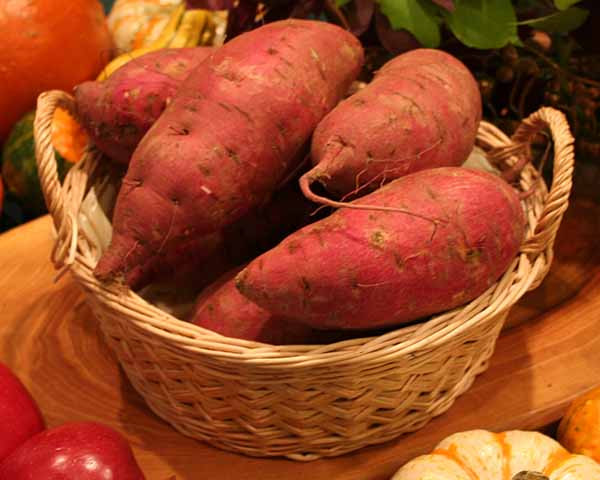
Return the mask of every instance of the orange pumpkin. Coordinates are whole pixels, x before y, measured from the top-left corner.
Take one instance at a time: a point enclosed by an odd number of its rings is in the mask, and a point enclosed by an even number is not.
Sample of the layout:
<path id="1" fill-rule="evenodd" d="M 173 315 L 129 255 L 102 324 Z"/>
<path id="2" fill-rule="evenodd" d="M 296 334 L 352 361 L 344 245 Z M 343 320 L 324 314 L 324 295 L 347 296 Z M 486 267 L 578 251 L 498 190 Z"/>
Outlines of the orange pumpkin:
<path id="1" fill-rule="evenodd" d="M 600 462 L 600 386 L 573 401 L 563 418 L 559 426 L 557 437 L 560 442 L 570 451 L 588 456 Z"/>
<path id="2" fill-rule="evenodd" d="M 27 112 L 34 108 L 37 96 L 45 90 L 58 89 L 69 91 L 76 85 L 97 75 L 111 58 L 113 46 L 101 3 L 97 0 L 0 0 L 0 30 L 2 34 L 2 44 L 0 51 L 0 143 L 4 140 L 14 124 Z"/>

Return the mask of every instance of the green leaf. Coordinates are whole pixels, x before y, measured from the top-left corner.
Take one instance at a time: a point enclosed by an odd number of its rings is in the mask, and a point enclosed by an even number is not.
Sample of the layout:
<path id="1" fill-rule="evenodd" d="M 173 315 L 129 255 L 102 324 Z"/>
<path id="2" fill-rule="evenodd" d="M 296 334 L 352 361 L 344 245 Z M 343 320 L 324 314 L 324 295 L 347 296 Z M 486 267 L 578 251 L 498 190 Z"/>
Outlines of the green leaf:
<path id="1" fill-rule="evenodd" d="M 439 46 L 440 42 L 440 30 L 438 20 L 436 16 L 437 11 L 431 3 L 427 0 L 380 0 L 380 10 L 388 19 L 393 29 L 398 30 L 405 29 L 414 35 L 421 45 L 431 48 Z"/>
<path id="2" fill-rule="evenodd" d="M 559 65 L 565 69 L 568 69 L 568 64 L 573 52 L 576 43 L 574 39 L 570 37 L 565 38 L 560 40 L 555 38 L 551 41 L 556 50 L 556 55 Z"/>
<path id="3" fill-rule="evenodd" d="M 509 43 L 519 43 L 517 32 L 516 15 L 511 0 L 456 0 L 454 12 L 446 14 L 446 23 L 454 35 L 464 44 L 470 47 L 482 49 L 489 49 L 500 48 Z"/>
<path id="4" fill-rule="evenodd" d="M 566 10 L 573 5 L 580 2 L 582 0 L 554 0 L 554 3 L 556 7 L 560 10 Z"/>
<path id="5" fill-rule="evenodd" d="M 337 7 L 341 7 L 351 2 L 353 0 L 335 0 L 335 3 Z"/>
<path id="6" fill-rule="evenodd" d="M 571 7 L 571 8 L 540 18 L 524 21 L 517 23 L 520 25 L 527 25 L 540 30 L 550 33 L 567 33 L 580 27 L 587 19 L 589 15 L 589 11 L 578 7 Z"/>

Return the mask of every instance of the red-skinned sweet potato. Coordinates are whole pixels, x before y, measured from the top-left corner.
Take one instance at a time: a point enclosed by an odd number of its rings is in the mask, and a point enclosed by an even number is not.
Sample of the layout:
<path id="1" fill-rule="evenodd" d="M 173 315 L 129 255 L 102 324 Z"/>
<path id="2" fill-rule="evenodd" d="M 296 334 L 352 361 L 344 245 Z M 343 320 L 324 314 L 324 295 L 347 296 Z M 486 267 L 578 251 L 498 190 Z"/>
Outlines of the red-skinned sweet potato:
<path id="1" fill-rule="evenodd" d="M 458 167 L 445 167 L 418 172 L 401 178 L 337 211 L 332 215 L 289 236 L 276 247 L 251 262 L 236 278 L 238 288 L 249 299 L 272 312 L 318 328 L 362 329 L 401 324 L 462 305 L 479 295 L 495 282 L 515 258 L 523 238 L 525 222 L 518 194 L 505 182 L 492 174 Z M 350 208 L 359 204 L 373 206 L 371 210 Z M 375 208 L 392 209 L 382 212 Z"/>
<path id="2" fill-rule="evenodd" d="M 132 266 L 130 270 L 124 273 L 124 280 L 133 290 L 138 290 L 156 282 L 163 283 L 184 283 L 192 282 L 199 289 L 211 283 L 220 275 L 234 266 L 226 249 L 227 239 L 223 232 L 215 232 L 179 245 L 162 256 L 156 258 L 154 262 L 149 262 Z"/>
<path id="3" fill-rule="evenodd" d="M 143 139 L 134 154 L 116 204 L 111 245 L 100 261 L 94 273 L 101 279 L 114 278 L 135 266 L 153 262 L 157 256 L 167 256 L 180 245 L 221 229 L 239 219 L 250 210 L 268 199 L 276 187 L 294 166 L 293 162 L 319 121 L 342 98 L 359 71 L 363 60 L 362 46 L 355 37 L 341 28 L 325 22 L 302 20 L 288 20 L 271 23 L 235 38 L 221 47 L 188 76 L 171 103 Z"/>
<path id="4" fill-rule="evenodd" d="M 477 83 L 467 68 L 459 60 L 441 50 L 417 49 L 401 55 L 388 62 L 379 70 L 370 84 L 339 104 L 319 123 L 312 138 L 311 155 L 314 168 L 303 176 L 301 183 L 306 196 L 315 201 L 324 201 L 311 193 L 310 184 L 317 181 L 333 194 L 340 196 L 355 192 L 368 193 L 388 181 L 419 170 L 445 166 L 460 166 L 472 150 L 481 116 L 481 100 Z"/>
<path id="5" fill-rule="evenodd" d="M 291 344 L 304 344 L 310 341 L 313 333 L 312 329 L 297 322 L 291 322 L 284 319 L 278 318 L 241 295 L 236 288 L 234 278 L 239 268 L 224 275 L 212 285 L 205 289 L 198 298 L 189 322 L 229 337 L 255 341 L 276 345 Z"/>
<path id="6" fill-rule="evenodd" d="M 193 48 L 161 49 L 133 59 L 117 70 L 105 81 L 86 81 L 75 88 L 75 95 L 78 118 L 99 150 L 118 163 L 128 164 L 135 149 L 144 135 L 164 110 L 175 94 L 180 84 L 194 68 L 215 50 L 211 47 L 197 47 Z"/>
<path id="7" fill-rule="evenodd" d="M 154 257 L 153 261 L 137 265 L 133 265 L 131 269 L 125 272 L 125 281 L 132 289 L 137 290 L 155 282 L 170 283 L 174 281 L 185 284 L 191 282 L 199 289 L 216 280 L 220 275 L 236 266 L 246 263 L 257 256 L 272 248 L 288 235 L 300 228 L 320 218 L 311 214 L 315 209 L 315 205 L 304 197 L 298 186 L 297 176 L 274 194 L 268 204 L 255 208 L 238 221 L 216 232 L 205 235 L 198 239 L 194 238 L 190 243 L 181 243 L 167 255 Z"/>
<path id="8" fill-rule="evenodd" d="M 306 344 L 325 344 L 357 338 L 356 332 L 336 330 L 315 330 L 299 322 L 275 315 L 255 304 L 245 297 L 237 290 L 234 276 L 244 267 L 237 267 L 223 275 L 212 284 L 205 288 L 197 298 L 194 308 L 188 319 L 192 323 L 225 336 L 275 345 Z M 380 335 L 382 331 L 359 332 L 365 335 Z"/>
<path id="9" fill-rule="evenodd" d="M 274 247 L 287 236 L 297 230 L 323 217 L 324 215 L 312 215 L 316 208 L 315 204 L 305 198 L 299 188 L 297 178 L 275 193 L 268 204 L 263 207 L 254 209 L 237 222 L 223 229 L 224 245 L 227 256 L 234 265 L 240 265 L 246 263 L 257 256 Z"/>

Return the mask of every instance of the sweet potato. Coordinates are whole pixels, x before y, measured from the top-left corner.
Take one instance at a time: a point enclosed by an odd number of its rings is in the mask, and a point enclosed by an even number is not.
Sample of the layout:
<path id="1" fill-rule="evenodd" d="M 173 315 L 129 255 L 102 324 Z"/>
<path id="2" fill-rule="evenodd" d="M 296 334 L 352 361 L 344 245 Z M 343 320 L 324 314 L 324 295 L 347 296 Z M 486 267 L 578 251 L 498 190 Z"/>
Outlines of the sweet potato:
<path id="1" fill-rule="evenodd" d="M 227 257 L 233 265 L 240 265 L 246 263 L 257 256 L 274 247 L 288 235 L 299 229 L 323 217 L 325 215 L 311 215 L 315 210 L 315 204 L 305 198 L 299 188 L 297 179 L 275 193 L 267 205 L 254 209 L 237 222 L 223 229 L 224 245 Z"/>
<path id="2" fill-rule="evenodd" d="M 316 328 L 362 329 L 400 324 L 453 308 L 474 299 L 494 283 L 514 259 L 524 236 L 524 216 L 518 194 L 504 181 L 492 174 L 458 167 L 443 167 L 417 172 L 393 181 L 383 188 L 350 203 L 330 216 L 292 234 L 276 247 L 251 262 L 236 278 L 237 286 L 243 295 L 275 314 L 295 319 Z M 370 210 L 351 208 L 369 204 Z"/>
<path id="3" fill-rule="evenodd" d="M 301 183 L 306 196 L 315 201 L 323 201 L 311 192 L 310 183 L 318 181 L 331 193 L 338 196 L 359 192 L 366 193 L 391 180 L 419 170 L 444 166 L 459 166 L 465 161 L 473 146 L 481 115 L 481 100 L 477 83 L 469 71 L 459 60 L 441 50 L 419 49 L 401 55 L 388 62 L 379 70 L 370 84 L 339 104 L 318 125 L 312 138 L 311 155 L 314 168 L 303 177 Z"/>
<path id="4" fill-rule="evenodd" d="M 221 276 L 217 281 L 203 290 L 196 300 L 194 308 L 188 319 L 192 323 L 225 336 L 275 345 L 304 344 L 325 344 L 357 338 L 356 332 L 332 330 L 315 330 L 299 322 L 274 315 L 247 299 L 237 290 L 234 277 L 242 269 L 238 267 Z M 372 335 L 378 335 L 385 332 L 379 331 L 372 331 L 365 334 Z"/>
<path id="5" fill-rule="evenodd" d="M 125 282 L 134 290 L 138 290 L 152 283 L 180 283 L 193 282 L 199 289 L 210 283 L 220 275 L 234 266 L 226 249 L 227 237 L 221 232 L 214 232 L 180 244 L 162 256 L 156 257 L 154 261 L 135 265 L 123 273 Z"/>
<path id="6" fill-rule="evenodd" d="M 193 68 L 214 51 L 213 47 L 198 47 L 194 48 L 161 49 L 134 59 L 117 70 L 105 81 L 86 81 L 75 88 L 75 95 L 78 118 L 99 150 L 116 162 L 128 164 L 135 149 L 144 135 L 164 110 L 175 94 L 180 84 Z"/>
<path id="7" fill-rule="evenodd" d="M 245 263 L 278 244 L 281 240 L 294 231 L 314 221 L 318 220 L 320 216 L 311 216 L 316 206 L 303 196 L 298 185 L 296 177 L 275 193 L 267 205 L 254 208 L 238 221 L 217 232 L 210 233 L 180 244 L 167 255 L 155 256 L 152 261 L 137 265 L 132 265 L 130 269 L 123 271 L 125 281 L 132 289 L 137 290 L 155 282 L 164 283 L 178 282 L 183 284 L 191 282 L 199 289 L 217 279 L 220 275 L 234 267 Z"/>
<path id="8" fill-rule="evenodd" d="M 239 268 L 226 274 L 202 292 L 198 299 L 190 319 L 191 322 L 197 325 L 229 337 L 255 341 L 277 345 L 290 344 L 303 344 L 309 342 L 314 330 L 297 322 L 292 322 L 278 318 L 255 304 L 240 294 L 235 286 L 234 278 Z"/>
<path id="9" fill-rule="evenodd" d="M 264 204 L 276 187 L 294 166 L 292 161 L 308 139 L 318 122 L 343 96 L 359 72 L 363 59 L 362 46 L 353 35 L 334 25 L 321 21 L 287 20 L 271 23 L 235 38 L 221 47 L 188 76 L 171 103 L 143 139 L 134 154 L 116 204 L 111 245 L 100 261 L 94 273 L 101 279 L 113 278 L 137 265 L 145 265 L 157 256 L 168 255 L 181 245 L 233 223 L 257 205 Z"/>

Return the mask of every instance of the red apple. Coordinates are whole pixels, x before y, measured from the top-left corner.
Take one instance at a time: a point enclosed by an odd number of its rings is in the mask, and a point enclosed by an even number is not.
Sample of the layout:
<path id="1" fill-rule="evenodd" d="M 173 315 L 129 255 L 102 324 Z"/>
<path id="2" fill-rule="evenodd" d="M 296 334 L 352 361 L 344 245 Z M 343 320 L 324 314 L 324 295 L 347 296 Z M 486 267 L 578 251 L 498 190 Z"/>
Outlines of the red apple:
<path id="1" fill-rule="evenodd" d="M 0 363 L 0 462 L 27 439 L 44 429 L 44 423 L 38 407 L 27 390 L 21 382 L 11 371 L 8 367 Z"/>
<path id="2" fill-rule="evenodd" d="M 0 480 L 145 480 L 127 441 L 116 431 L 106 426 L 95 423 L 70 423 L 39 433 L 28 440 L 19 447 L 0 464 Z"/>

